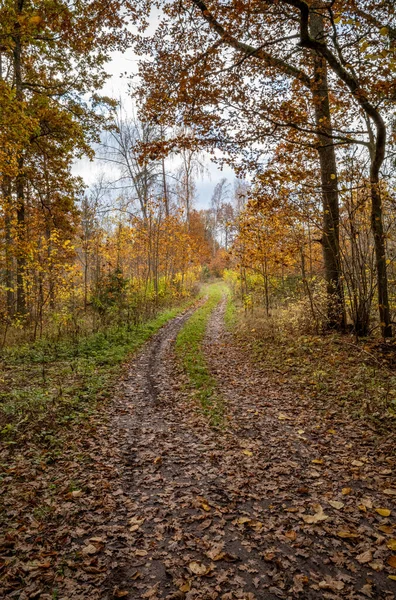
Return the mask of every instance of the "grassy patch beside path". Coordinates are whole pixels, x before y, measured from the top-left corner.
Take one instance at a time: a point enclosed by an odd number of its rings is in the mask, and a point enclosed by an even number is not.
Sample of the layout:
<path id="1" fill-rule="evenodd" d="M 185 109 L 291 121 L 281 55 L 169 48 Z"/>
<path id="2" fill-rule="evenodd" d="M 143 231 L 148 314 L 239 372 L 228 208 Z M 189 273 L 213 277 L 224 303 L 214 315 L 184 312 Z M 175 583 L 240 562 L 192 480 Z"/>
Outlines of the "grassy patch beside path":
<path id="1" fill-rule="evenodd" d="M 7 445 L 20 445 L 32 440 L 37 446 L 56 453 L 62 450 L 62 429 L 77 426 L 94 412 L 98 402 L 108 396 L 117 377 L 121 372 L 122 364 L 151 336 L 168 321 L 193 302 L 189 301 L 182 306 L 162 312 L 154 319 L 135 328 L 115 327 L 73 341 L 67 340 L 56 342 L 43 341 L 17 348 L 11 348 L 3 352 L 2 360 L 2 374 L 0 382 L 0 439 Z"/>
<path id="2" fill-rule="evenodd" d="M 238 315 L 234 297 L 229 288 L 227 288 L 227 300 L 225 312 L 224 317 L 226 327 L 228 331 L 233 331 L 238 321 Z"/>
<path id="3" fill-rule="evenodd" d="M 218 425 L 222 422 L 223 414 L 223 404 L 221 399 L 216 392 L 216 380 L 210 373 L 206 362 L 202 347 L 208 322 L 213 311 L 220 301 L 223 295 L 228 292 L 228 288 L 222 283 L 216 283 L 206 287 L 208 298 L 204 305 L 197 310 L 187 322 L 179 334 L 176 341 L 176 352 L 187 374 L 205 413 L 209 416 L 213 425 Z"/>

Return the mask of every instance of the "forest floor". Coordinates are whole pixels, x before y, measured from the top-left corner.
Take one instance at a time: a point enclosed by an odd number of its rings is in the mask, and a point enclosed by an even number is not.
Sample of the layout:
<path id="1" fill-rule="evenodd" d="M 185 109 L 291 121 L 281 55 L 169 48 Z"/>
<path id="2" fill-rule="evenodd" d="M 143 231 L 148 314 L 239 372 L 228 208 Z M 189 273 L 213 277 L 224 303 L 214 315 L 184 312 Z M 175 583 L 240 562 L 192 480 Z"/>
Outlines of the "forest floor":
<path id="1" fill-rule="evenodd" d="M 396 598 L 396 495 L 394 435 L 373 423 L 339 408 L 329 395 L 326 402 L 313 393 L 301 392 L 264 359 L 253 361 L 250 347 L 223 324 L 228 301 L 225 295 L 211 312 L 202 347 L 210 382 L 216 381 L 215 399 L 216 419 L 212 418 L 210 398 L 206 397 L 203 411 L 199 389 L 194 389 L 175 350 L 175 341 L 196 309 L 192 308 L 165 324 L 133 359 L 104 415 L 98 412 L 70 443 L 70 452 L 50 465 L 36 464 L 34 476 L 18 471 L 18 481 L 5 506 L 13 525 L 2 540 L 2 597 L 54 599 L 145 599 L 228 600 L 317 599 L 390 600 Z M 53 496 L 45 495 L 44 516 L 37 509 L 37 493 L 53 488 Z M 24 511 L 17 507 L 23 497 Z"/>

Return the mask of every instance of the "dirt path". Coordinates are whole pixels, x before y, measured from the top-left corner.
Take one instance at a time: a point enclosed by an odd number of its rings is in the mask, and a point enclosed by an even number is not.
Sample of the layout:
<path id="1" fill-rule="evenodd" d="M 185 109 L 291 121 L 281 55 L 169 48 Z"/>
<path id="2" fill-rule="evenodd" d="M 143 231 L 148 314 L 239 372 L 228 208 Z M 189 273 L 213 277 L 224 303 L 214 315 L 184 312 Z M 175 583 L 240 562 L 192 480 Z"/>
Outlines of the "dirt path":
<path id="1" fill-rule="evenodd" d="M 352 421 L 335 422 L 331 412 L 319 412 L 307 399 L 295 398 L 285 385 L 279 384 L 257 368 L 223 329 L 223 301 L 213 314 L 205 343 L 205 352 L 226 404 L 227 427 L 218 431 L 211 428 L 195 407 L 172 353 L 173 342 L 188 314 L 176 319 L 162 329 L 136 358 L 117 400 L 112 428 L 113 442 L 121 451 L 120 483 L 112 516 L 97 528 L 100 541 L 91 541 L 93 555 L 104 554 L 107 572 L 93 584 L 89 570 L 77 589 L 61 592 L 58 598 L 141 598 L 249 600 L 337 598 L 390 600 L 395 597 L 395 583 L 387 575 L 396 572 L 386 564 L 393 552 L 387 546 L 395 536 L 391 519 L 378 513 L 375 508 L 394 509 L 392 466 L 386 453 L 373 444 L 373 432 L 368 428 L 362 433 Z"/>

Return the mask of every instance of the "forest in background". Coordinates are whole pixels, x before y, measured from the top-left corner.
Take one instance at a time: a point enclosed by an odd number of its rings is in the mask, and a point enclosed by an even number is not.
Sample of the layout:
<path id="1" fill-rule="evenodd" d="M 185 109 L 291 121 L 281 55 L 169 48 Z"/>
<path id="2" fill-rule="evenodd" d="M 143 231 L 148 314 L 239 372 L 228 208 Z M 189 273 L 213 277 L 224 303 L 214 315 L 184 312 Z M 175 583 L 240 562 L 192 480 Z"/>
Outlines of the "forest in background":
<path id="1" fill-rule="evenodd" d="M 94 330 L 113 319 L 140 322 L 175 299 L 188 295 L 204 268 L 218 275 L 224 271 L 246 307 L 263 306 L 267 315 L 294 305 L 302 325 L 317 334 L 330 329 L 391 337 L 395 300 L 395 130 L 394 123 L 395 35 L 393 3 L 360 1 L 307 4 L 301 1 L 205 3 L 198 0 L 181 5 L 176 2 L 109 2 L 70 3 L 17 1 L 4 2 L 1 9 L 1 130 L 1 341 L 3 347 L 18 341 Z M 133 78 L 130 89 L 138 108 L 136 119 L 128 116 L 118 102 L 101 94 L 112 52 L 132 47 L 139 57 L 139 79 Z M 202 151 L 232 165 L 239 177 L 231 193 L 229 182 L 221 181 L 214 190 L 209 210 L 195 211 L 196 179 L 206 171 Z M 92 158 L 95 153 L 116 174 L 107 182 L 103 176 L 89 190 L 72 172 L 73 160 L 84 155 Z M 172 171 L 164 159 L 177 156 L 177 165 Z"/>
<path id="2" fill-rule="evenodd" d="M 212 152 L 219 148 L 225 152 L 224 160 L 230 162 L 241 176 L 249 173 L 252 182 L 245 205 L 236 222 L 237 233 L 232 252 L 236 260 L 231 278 L 237 281 L 245 303 L 263 303 L 268 314 L 271 306 L 283 306 L 297 300 L 316 332 L 327 330 L 350 330 L 360 337 L 375 332 L 391 338 L 395 294 L 394 251 L 394 152 L 395 50 L 394 5 L 389 2 L 352 1 L 322 3 L 287 0 L 276 2 L 206 2 L 194 0 L 181 7 L 177 2 L 157 3 L 161 13 L 160 24 L 153 35 L 144 20 L 138 20 L 144 32 L 136 35 L 137 51 L 141 54 L 139 98 L 145 113 L 162 124 L 180 119 L 190 130 L 189 141 Z M 139 5 L 148 10 L 147 2 Z"/>
<path id="3" fill-rule="evenodd" d="M 392 338 L 396 301 L 395 94 L 396 50 L 393 3 L 358 0 L 318 3 L 299 0 L 231 2 L 138 2 L 93 0 L 87 3 L 11 0 L 1 4 L 0 122 L 1 234 L 0 267 L 0 339 L 4 360 L 32 344 L 71 343 L 116 327 L 130 331 L 156 317 L 160 311 L 187 301 L 209 276 L 224 277 L 247 314 L 263 315 L 268 336 L 279 330 L 295 336 L 348 332 L 358 337 Z M 131 77 L 130 90 L 137 116 L 129 115 L 120 101 L 101 95 L 112 53 L 132 48 L 139 60 L 139 74 Z M 205 175 L 208 158 L 232 166 L 238 177 L 233 183 L 223 179 L 214 187 L 208 209 L 196 210 L 197 181 Z M 106 172 L 89 188 L 72 172 L 75 159 L 96 156 Z"/>

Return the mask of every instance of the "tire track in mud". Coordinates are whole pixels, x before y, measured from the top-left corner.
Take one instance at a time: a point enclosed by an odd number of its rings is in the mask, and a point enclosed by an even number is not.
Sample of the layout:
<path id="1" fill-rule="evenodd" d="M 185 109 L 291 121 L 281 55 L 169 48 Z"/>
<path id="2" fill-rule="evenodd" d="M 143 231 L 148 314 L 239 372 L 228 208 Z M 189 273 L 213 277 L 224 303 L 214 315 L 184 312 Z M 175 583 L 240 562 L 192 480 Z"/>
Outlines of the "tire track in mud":
<path id="1" fill-rule="evenodd" d="M 66 568 L 65 574 L 57 584 L 57 596 L 61 600 L 108 600 L 119 597 L 138 599 L 143 597 L 134 584 L 135 579 L 138 585 L 145 559 L 142 555 L 143 530 L 131 531 L 130 519 L 156 504 L 156 492 L 160 493 L 162 488 L 161 482 L 157 480 L 169 431 L 173 427 L 172 419 L 164 419 L 162 407 L 172 401 L 184 383 L 182 374 L 176 370 L 173 360 L 173 343 L 184 324 L 207 299 L 204 298 L 189 309 L 167 323 L 136 353 L 114 392 L 114 401 L 107 407 L 109 419 L 105 416 L 101 432 L 103 443 L 101 448 L 100 437 L 92 441 L 99 448 L 95 458 L 97 465 L 97 487 L 106 490 L 96 507 L 80 510 L 80 527 L 73 531 L 73 538 L 67 546 L 68 556 L 73 557 Z M 163 574 L 164 568 L 161 562 L 153 560 L 148 571 Z M 152 476 L 157 484 L 146 487 Z M 84 554 L 86 547 L 94 554 Z M 160 463 L 154 463 L 156 457 L 160 457 Z M 181 475 L 177 465 L 177 476 Z M 131 593 L 125 596 L 125 589 Z M 93 548 L 92 539 L 97 546 Z"/>
<path id="2" fill-rule="evenodd" d="M 211 428 L 188 388 L 186 378 L 175 361 L 172 344 L 184 321 L 168 327 L 135 362 L 131 370 L 131 377 L 126 381 L 122 403 L 130 406 L 129 415 L 121 417 L 117 426 L 126 428 L 123 438 L 123 455 L 133 457 L 123 472 L 123 488 L 129 508 L 127 518 L 132 527 L 123 532 L 124 543 L 115 552 L 117 562 L 106 582 L 107 598 L 120 591 L 129 592 L 127 598 L 175 599 L 192 598 L 207 600 L 214 597 L 275 600 L 274 594 L 266 592 L 264 596 L 254 594 L 259 584 L 256 574 L 264 575 L 267 566 L 258 553 L 251 554 L 249 534 L 234 521 L 251 511 L 252 499 L 240 491 L 249 476 L 245 466 L 235 469 L 241 449 L 235 436 Z M 223 318 L 226 302 L 225 296 L 213 311 L 203 346 L 222 344 Z M 202 569 L 204 578 L 198 573 Z"/>
<path id="3" fill-rule="evenodd" d="M 128 376 L 122 387 L 122 392 L 116 403 L 122 409 L 116 418 L 115 427 L 124 431 L 124 455 L 130 470 L 125 472 L 126 480 L 132 482 L 134 478 L 134 462 L 130 457 L 136 455 L 136 442 L 145 432 L 144 425 L 149 417 L 159 433 L 163 431 L 164 424 L 159 417 L 158 403 L 160 398 L 167 397 L 172 394 L 173 386 L 168 360 L 172 353 L 172 349 L 178 333 L 186 322 L 205 301 L 205 299 L 196 305 L 170 321 L 153 336 L 137 356 L 130 366 Z"/>
<path id="4" fill-rule="evenodd" d="M 136 367 L 146 369 L 146 377 L 147 383 L 146 387 L 148 394 L 152 401 L 156 402 L 161 392 L 163 392 L 167 382 L 168 374 L 164 368 L 163 359 L 166 354 L 170 352 L 177 335 L 185 323 L 203 303 L 202 301 L 199 305 L 176 317 L 158 332 L 151 341 L 147 350 L 147 356 L 143 354 L 140 358 L 142 363 Z"/>
<path id="5" fill-rule="evenodd" d="M 159 472 L 164 468 L 165 456 L 169 454 L 175 438 L 179 444 L 179 424 L 173 410 L 174 399 L 187 394 L 183 390 L 188 384 L 187 378 L 175 361 L 174 346 L 178 334 L 191 316 L 206 302 L 206 297 L 196 305 L 166 324 L 145 346 L 132 362 L 126 379 L 121 385 L 117 399 L 113 429 L 118 439 L 123 460 L 122 475 L 122 492 L 121 501 L 125 507 L 123 518 L 117 520 L 116 530 L 123 521 L 122 535 L 113 537 L 113 542 L 108 547 L 113 556 L 112 569 L 107 577 L 99 597 L 111 599 L 121 589 L 130 589 L 132 580 L 137 580 L 128 598 L 142 598 L 137 590 L 148 585 L 139 583 L 141 578 L 162 581 L 167 580 L 163 561 L 150 557 L 150 564 L 145 565 L 142 548 L 143 528 L 135 533 L 128 528 L 126 521 L 141 511 L 152 514 L 158 514 L 158 505 L 165 505 L 161 498 L 164 478 L 159 477 Z M 174 455 L 172 464 L 167 465 L 167 475 L 177 487 L 189 485 L 189 477 L 183 476 L 182 461 Z M 151 536 L 153 527 L 149 517 L 143 517 L 146 521 L 144 527 L 144 535 Z M 172 522 L 166 528 L 172 531 Z M 144 578 L 139 568 L 145 571 Z"/>

